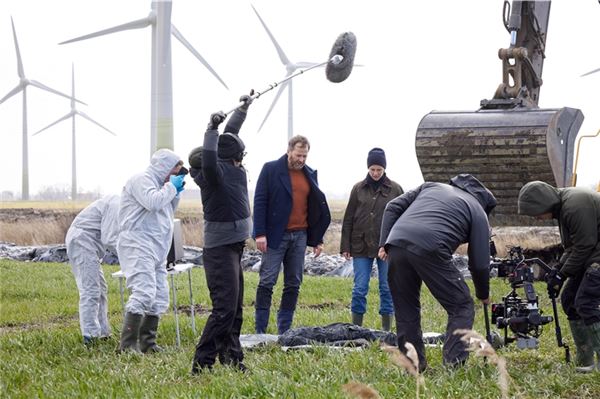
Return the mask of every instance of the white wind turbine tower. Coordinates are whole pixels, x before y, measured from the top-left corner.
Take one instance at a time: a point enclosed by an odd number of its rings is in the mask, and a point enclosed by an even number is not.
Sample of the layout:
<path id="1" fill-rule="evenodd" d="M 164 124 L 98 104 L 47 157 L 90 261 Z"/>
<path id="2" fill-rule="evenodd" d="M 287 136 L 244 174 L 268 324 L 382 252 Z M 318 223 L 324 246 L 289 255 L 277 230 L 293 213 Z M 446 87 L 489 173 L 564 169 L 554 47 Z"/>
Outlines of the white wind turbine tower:
<path id="1" fill-rule="evenodd" d="M 31 85 L 38 88 L 66 98 L 71 98 L 68 95 L 53 89 L 37 81 L 27 79 L 25 75 L 13 19 L 11 18 L 12 29 L 16 52 L 17 62 L 17 70 L 20 81 L 17 86 L 13 89 L 0 100 L 0 104 L 16 94 L 22 91 L 23 95 L 22 126 L 22 179 L 21 200 L 29 200 L 29 176 L 28 153 L 28 139 L 27 106 L 27 86 Z M 83 104 L 80 100 L 75 100 Z"/>
<path id="2" fill-rule="evenodd" d="M 33 134 L 34 136 L 67 119 L 72 117 L 72 175 L 71 198 L 73 201 L 77 199 L 77 194 L 76 153 L 76 139 L 75 116 L 78 115 L 91 122 L 115 136 L 117 135 L 94 120 L 86 114 L 76 109 L 75 104 L 75 90 L 74 69 L 74 65 L 72 65 L 72 84 L 71 107 L 71 111 L 61 118 Z"/>
<path id="3" fill-rule="evenodd" d="M 147 17 L 65 41 L 59 44 L 65 44 L 126 30 L 139 29 L 152 25 L 151 86 L 151 154 L 158 149 L 163 148 L 174 149 L 173 128 L 172 78 L 171 45 L 171 34 L 180 41 L 219 81 L 224 87 L 228 89 L 225 83 L 208 63 L 183 36 L 171 22 L 172 0 L 152 0 L 150 13 Z"/>
<path id="4" fill-rule="evenodd" d="M 298 68 L 306 68 L 319 64 L 316 62 L 291 62 L 268 28 L 256 9 L 252 6 L 253 9 L 267 33 L 275 47 L 281 61 L 284 65 L 286 69 L 286 78 L 294 73 Z M 260 131 L 265 123 L 277 102 L 280 96 L 287 86 L 288 90 L 288 140 L 293 136 L 293 83 L 291 79 L 280 85 L 280 86 L 269 109 L 258 130 Z"/>

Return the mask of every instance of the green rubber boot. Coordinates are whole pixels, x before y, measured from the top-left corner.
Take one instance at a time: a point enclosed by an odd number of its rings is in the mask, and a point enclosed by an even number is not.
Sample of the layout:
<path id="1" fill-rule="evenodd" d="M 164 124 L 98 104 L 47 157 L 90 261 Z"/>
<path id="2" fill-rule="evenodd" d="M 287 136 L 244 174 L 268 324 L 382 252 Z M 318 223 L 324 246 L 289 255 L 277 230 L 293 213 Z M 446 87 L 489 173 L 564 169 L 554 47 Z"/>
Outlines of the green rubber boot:
<path id="1" fill-rule="evenodd" d="M 143 319 L 140 327 L 139 334 L 139 348 L 142 353 L 149 353 L 162 352 L 163 348 L 156 344 L 157 333 L 159 321 L 159 316 L 151 315 L 146 315 Z"/>
<path id="2" fill-rule="evenodd" d="M 363 322 L 363 314 L 352 313 L 352 324 L 359 326 L 362 326 Z"/>
<path id="3" fill-rule="evenodd" d="M 597 322 L 587 327 L 592 347 L 598 358 L 598 362 L 597 367 L 598 371 L 600 371 L 600 322 Z"/>
<path id="4" fill-rule="evenodd" d="M 393 315 L 391 314 L 387 315 L 383 315 L 381 316 L 382 322 L 382 330 L 385 331 L 390 331 L 391 329 L 392 322 L 393 318 Z"/>
<path id="5" fill-rule="evenodd" d="M 138 345 L 139 332 L 142 321 L 143 316 L 140 314 L 135 314 L 127 312 L 125 315 L 122 331 L 121 330 L 120 344 L 118 350 L 120 352 L 131 351 L 136 352 L 140 352 Z"/>
<path id="6" fill-rule="evenodd" d="M 575 361 L 576 371 L 582 373 L 588 373 L 594 370 L 595 366 L 594 359 L 594 352 L 591 340 L 591 335 L 586 326 L 584 325 L 583 320 L 569 320 L 571 331 L 576 348 L 576 357 Z"/>

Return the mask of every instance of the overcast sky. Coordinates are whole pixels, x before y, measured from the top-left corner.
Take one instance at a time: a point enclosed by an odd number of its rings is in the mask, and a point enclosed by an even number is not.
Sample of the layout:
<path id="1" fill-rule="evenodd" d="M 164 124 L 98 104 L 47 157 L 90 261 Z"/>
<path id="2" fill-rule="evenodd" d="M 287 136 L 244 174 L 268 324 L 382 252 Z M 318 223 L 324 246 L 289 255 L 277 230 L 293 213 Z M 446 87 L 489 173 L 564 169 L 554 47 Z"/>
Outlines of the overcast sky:
<path id="1" fill-rule="evenodd" d="M 481 99 L 490 99 L 501 80 L 501 63 L 496 54 L 499 48 L 509 46 L 509 36 L 502 23 L 502 0 L 360 1 L 337 0 L 219 1 L 173 0 L 172 22 L 229 86 L 229 92 L 174 38 L 172 44 L 175 151 L 186 160 L 190 149 L 200 145 L 210 113 L 235 107 L 238 97 L 252 88 L 261 90 L 284 77 L 285 70 L 250 4 L 254 5 L 291 61 L 325 62 L 337 35 L 348 30 L 355 33 L 358 43 L 355 62 L 361 64 L 344 83 L 334 84 L 326 80 L 323 70 L 315 70 L 294 79 L 294 132 L 308 137 L 312 145 L 307 164 L 318 170 L 321 187 L 328 193 L 343 195 L 366 174 L 366 153 L 374 146 L 385 148 L 388 161 L 387 175 L 408 190 L 423 182 L 414 151 L 415 132 L 421 118 L 432 110 L 477 110 Z M 114 137 L 82 118 L 77 118 L 78 185 L 82 189 L 117 194 L 128 177 L 146 167 L 149 158 L 150 136 L 150 28 L 121 32 L 59 47 L 59 42 L 148 16 L 151 0 L 1 0 L 0 11 L 0 99 L 19 83 L 10 19 L 14 19 L 26 76 L 68 94 L 71 89 L 71 62 L 75 64 L 76 96 L 89 105 L 77 107 L 118 135 Z M 600 6 L 597 0 L 556 0 L 552 3 L 540 101 L 541 108 L 579 107 L 586 117 L 579 134 L 594 134 L 600 127 L 600 72 L 583 78 L 579 75 L 600 67 Z M 256 132 L 275 95 L 275 90 L 255 101 L 241 133 L 248 150 L 249 188 L 253 188 L 263 163 L 283 155 L 287 145 L 287 93 L 283 94 L 262 131 Z M 71 185 L 71 124 L 69 119 L 29 140 L 31 195 L 43 187 L 58 184 Z M 0 105 L 1 189 L 21 192 L 22 94 L 17 95 Z M 28 91 L 29 133 L 33 133 L 70 112 L 70 101 L 29 86 Z M 595 185 L 600 178 L 600 138 L 583 140 L 579 168 L 579 185 Z"/>

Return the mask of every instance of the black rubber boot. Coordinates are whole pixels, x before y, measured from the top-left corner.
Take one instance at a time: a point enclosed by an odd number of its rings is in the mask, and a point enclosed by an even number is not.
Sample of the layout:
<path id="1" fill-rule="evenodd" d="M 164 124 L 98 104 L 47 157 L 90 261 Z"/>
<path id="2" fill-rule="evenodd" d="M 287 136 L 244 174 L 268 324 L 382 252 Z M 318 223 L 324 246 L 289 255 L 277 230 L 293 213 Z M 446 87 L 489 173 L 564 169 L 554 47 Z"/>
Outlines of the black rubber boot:
<path id="1" fill-rule="evenodd" d="M 363 314 L 353 313 L 352 314 L 352 324 L 359 326 L 362 326 L 363 322 Z"/>
<path id="2" fill-rule="evenodd" d="M 593 350 L 597 355 L 598 357 L 597 369 L 600 371 L 600 321 L 586 327 L 590 336 L 590 339 Z"/>
<path id="3" fill-rule="evenodd" d="M 123 352 L 127 351 L 140 352 L 138 345 L 138 341 L 140 326 L 143 316 L 140 314 L 135 314 L 127 312 L 125 315 L 124 320 L 123 327 L 121 332 L 120 343 L 118 351 Z"/>
<path id="4" fill-rule="evenodd" d="M 570 320 L 569 322 L 571 331 L 576 348 L 576 359 L 575 361 L 576 371 L 582 373 L 588 373 L 594 370 L 595 366 L 594 359 L 594 351 L 592 346 L 591 337 L 586 326 L 584 325 L 583 320 Z"/>
<path id="5" fill-rule="evenodd" d="M 385 331 L 390 331 L 391 329 L 392 322 L 393 318 L 393 315 L 389 314 L 390 315 L 383 315 L 381 316 L 382 324 L 382 330 Z"/>
<path id="6" fill-rule="evenodd" d="M 146 315 L 143 319 L 140 327 L 139 334 L 139 348 L 142 353 L 151 353 L 160 352 L 164 349 L 156 344 L 156 340 L 159 321 L 159 316 L 151 315 Z"/>

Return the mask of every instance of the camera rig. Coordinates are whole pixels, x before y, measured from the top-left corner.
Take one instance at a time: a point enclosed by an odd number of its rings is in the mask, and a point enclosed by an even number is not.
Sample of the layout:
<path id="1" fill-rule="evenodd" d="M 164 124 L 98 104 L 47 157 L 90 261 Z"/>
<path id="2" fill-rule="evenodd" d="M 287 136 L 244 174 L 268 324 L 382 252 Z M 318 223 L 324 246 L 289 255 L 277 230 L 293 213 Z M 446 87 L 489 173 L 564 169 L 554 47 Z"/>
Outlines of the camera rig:
<path id="1" fill-rule="evenodd" d="M 545 274 L 552 269 L 544 262 L 538 258 L 525 259 L 522 248 L 518 246 L 509 247 L 507 258 L 498 258 L 494 243 L 490 241 L 490 248 L 492 259 L 490 263 L 490 270 L 497 270 L 497 276 L 507 279 L 512 291 L 502 298 L 502 302 L 491 304 L 491 322 L 504 331 L 503 339 L 492 335 L 488 316 L 487 305 L 484 305 L 484 314 L 486 325 L 487 340 L 496 347 L 515 342 L 519 349 L 537 349 L 539 345 L 539 337 L 542 333 L 544 325 L 554 322 L 558 346 L 565 348 L 566 362 L 570 361 L 569 347 L 562 342 L 562 336 L 557 315 L 556 298 L 551 297 L 553 309 L 553 316 L 544 316 L 539 307 L 538 297 L 534 287 L 535 276 L 539 274 L 534 270 L 537 266 Z"/>

